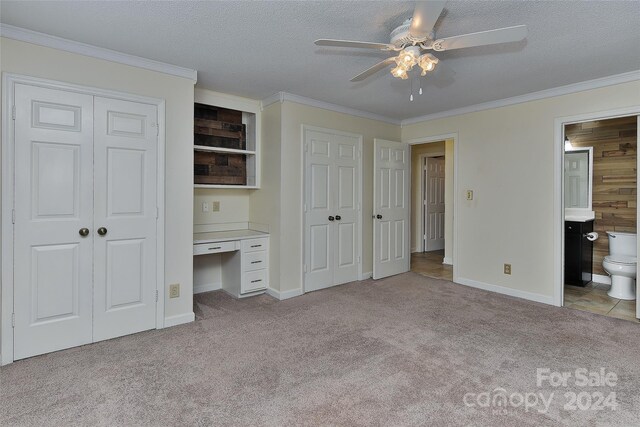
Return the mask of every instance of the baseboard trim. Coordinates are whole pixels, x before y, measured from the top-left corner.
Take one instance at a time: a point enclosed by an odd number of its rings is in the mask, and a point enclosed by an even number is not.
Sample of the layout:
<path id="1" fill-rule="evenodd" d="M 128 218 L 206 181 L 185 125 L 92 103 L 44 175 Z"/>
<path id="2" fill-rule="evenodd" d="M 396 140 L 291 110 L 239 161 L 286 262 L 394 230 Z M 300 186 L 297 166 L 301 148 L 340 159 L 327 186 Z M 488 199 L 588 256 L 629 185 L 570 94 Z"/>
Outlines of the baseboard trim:
<path id="1" fill-rule="evenodd" d="M 596 283 L 602 284 L 611 285 L 611 280 L 610 276 L 601 275 L 597 274 L 593 274 L 592 277 L 592 281 Z"/>
<path id="2" fill-rule="evenodd" d="M 464 278 L 458 278 L 456 283 L 471 287 L 485 290 L 510 296 L 551 305 L 554 305 L 553 296 L 548 296 L 529 292 L 486 283 Z"/>
<path id="3" fill-rule="evenodd" d="M 302 288 L 281 292 L 271 288 L 267 288 L 266 293 L 271 296 L 279 300 L 284 300 L 303 295 L 304 293 Z"/>
<path id="4" fill-rule="evenodd" d="M 371 271 L 369 272 L 363 272 L 359 278 L 358 280 L 363 281 L 361 280 L 366 280 L 372 278 L 372 273 Z"/>
<path id="5" fill-rule="evenodd" d="M 188 313 L 166 317 L 165 316 L 164 323 L 164 327 L 170 327 L 192 322 L 195 320 L 195 314 L 192 312 Z"/>
<path id="6" fill-rule="evenodd" d="M 202 284 L 198 285 L 194 285 L 193 289 L 193 293 L 196 294 L 222 289 L 222 283 L 220 282 L 215 282 L 217 283 Z"/>
<path id="7" fill-rule="evenodd" d="M 444 257 L 443 262 L 443 264 L 448 265 L 453 265 L 453 261 L 452 259 L 448 257 Z"/>

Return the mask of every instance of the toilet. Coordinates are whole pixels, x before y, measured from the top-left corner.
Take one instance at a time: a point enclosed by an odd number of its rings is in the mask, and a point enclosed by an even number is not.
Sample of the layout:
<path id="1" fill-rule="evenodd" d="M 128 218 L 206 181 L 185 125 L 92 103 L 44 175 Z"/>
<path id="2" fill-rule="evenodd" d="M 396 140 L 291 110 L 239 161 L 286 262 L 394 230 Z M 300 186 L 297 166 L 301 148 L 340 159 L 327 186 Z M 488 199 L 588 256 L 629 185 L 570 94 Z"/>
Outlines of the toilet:
<path id="1" fill-rule="evenodd" d="M 609 246 L 609 254 L 603 259 L 603 268 L 611 277 L 611 287 L 607 294 L 614 298 L 625 300 L 636 300 L 636 288 L 635 283 L 636 275 L 637 253 L 637 235 L 632 233 L 614 232 L 607 231 Z"/>

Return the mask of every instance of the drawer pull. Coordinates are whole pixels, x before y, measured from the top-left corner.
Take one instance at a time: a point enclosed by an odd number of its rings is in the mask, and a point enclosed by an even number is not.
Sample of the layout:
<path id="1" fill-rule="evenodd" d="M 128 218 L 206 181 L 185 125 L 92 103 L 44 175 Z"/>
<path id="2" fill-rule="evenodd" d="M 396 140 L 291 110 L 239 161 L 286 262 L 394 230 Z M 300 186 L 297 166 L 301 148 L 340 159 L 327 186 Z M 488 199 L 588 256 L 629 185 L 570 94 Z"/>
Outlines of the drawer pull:
<path id="1" fill-rule="evenodd" d="M 251 283 L 257 283 L 262 281 L 262 279 L 258 279 L 256 280 L 252 280 Z"/>
<path id="2" fill-rule="evenodd" d="M 252 245 L 249 247 L 254 248 L 258 248 L 263 246 L 260 244 L 256 245 Z"/>
<path id="3" fill-rule="evenodd" d="M 218 247 L 212 247 L 208 249 L 210 250 L 216 250 L 221 249 L 221 246 L 216 246 Z"/>
<path id="4" fill-rule="evenodd" d="M 251 264 L 257 264 L 263 262 L 261 261 L 252 261 Z"/>

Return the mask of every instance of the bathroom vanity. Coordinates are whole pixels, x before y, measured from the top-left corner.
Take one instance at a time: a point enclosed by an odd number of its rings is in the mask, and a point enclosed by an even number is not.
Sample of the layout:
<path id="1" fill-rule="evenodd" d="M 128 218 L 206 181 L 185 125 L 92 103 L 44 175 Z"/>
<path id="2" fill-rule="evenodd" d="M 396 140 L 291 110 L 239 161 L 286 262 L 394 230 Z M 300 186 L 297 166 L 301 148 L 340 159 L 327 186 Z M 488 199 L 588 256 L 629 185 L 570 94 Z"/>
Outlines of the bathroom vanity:
<path id="1" fill-rule="evenodd" d="M 586 286 L 592 279 L 593 243 L 586 238 L 587 234 L 593 231 L 594 220 L 589 220 L 585 221 L 565 221 L 565 263 L 564 280 L 567 285 Z"/>

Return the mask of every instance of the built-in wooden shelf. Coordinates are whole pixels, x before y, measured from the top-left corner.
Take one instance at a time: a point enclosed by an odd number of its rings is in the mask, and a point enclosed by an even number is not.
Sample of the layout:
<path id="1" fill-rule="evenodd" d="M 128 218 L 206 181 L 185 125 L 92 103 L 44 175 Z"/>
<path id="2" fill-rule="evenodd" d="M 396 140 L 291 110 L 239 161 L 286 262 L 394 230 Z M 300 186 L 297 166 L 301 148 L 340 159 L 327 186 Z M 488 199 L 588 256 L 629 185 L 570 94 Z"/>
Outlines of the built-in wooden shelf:
<path id="1" fill-rule="evenodd" d="M 194 188 L 237 188 L 254 189 L 259 187 L 259 176 L 258 172 L 259 162 L 259 103 L 239 102 L 239 98 L 227 98 L 209 91 L 196 92 L 196 101 L 194 105 Z"/>
<path id="2" fill-rule="evenodd" d="M 240 154 L 251 155 L 255 155 L 256 153 L 255 151 L 243 150 L 218 147 L 214 147 L 206 146 L 195 145 L 194 148 L 195 151 L 216 152 L 223 153 Z"/>

